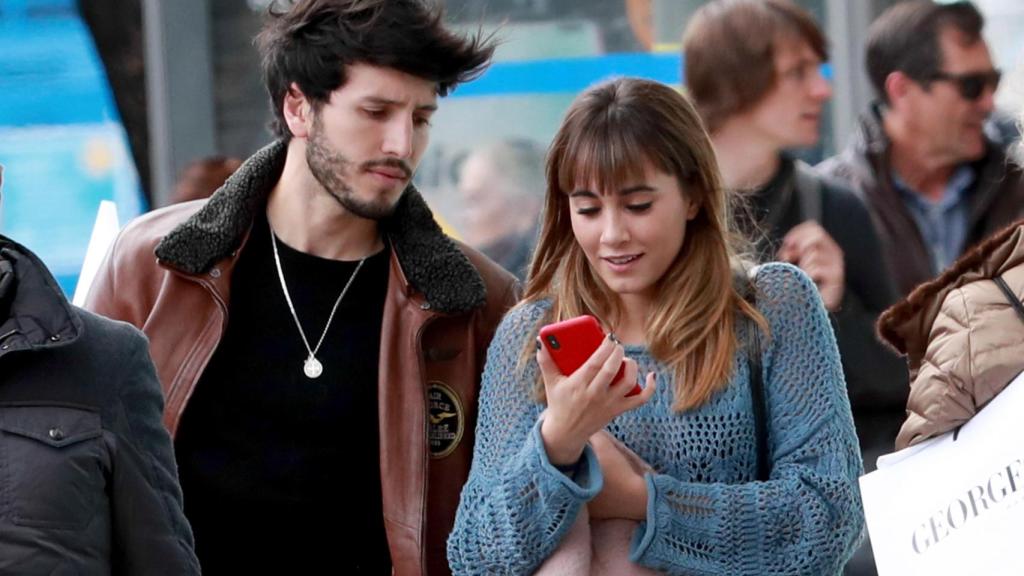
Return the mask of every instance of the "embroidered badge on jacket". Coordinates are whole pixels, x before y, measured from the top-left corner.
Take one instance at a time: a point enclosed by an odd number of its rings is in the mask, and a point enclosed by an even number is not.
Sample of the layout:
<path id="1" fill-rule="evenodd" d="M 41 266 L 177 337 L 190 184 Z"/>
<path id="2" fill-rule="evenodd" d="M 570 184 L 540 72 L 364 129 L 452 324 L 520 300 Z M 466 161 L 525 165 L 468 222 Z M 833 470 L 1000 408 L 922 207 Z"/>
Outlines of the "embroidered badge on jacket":
<path id="1" fill-rule="evenodd" d="M 428 433 L 430 456 L 435 459 L 446 457 L 454 451 L 463 437 L 465 421 L 465 413 L 459 396 L 452 388 L 441 382 L 433 381 L 428 383 L 427 397 L 429 426 Z"/>

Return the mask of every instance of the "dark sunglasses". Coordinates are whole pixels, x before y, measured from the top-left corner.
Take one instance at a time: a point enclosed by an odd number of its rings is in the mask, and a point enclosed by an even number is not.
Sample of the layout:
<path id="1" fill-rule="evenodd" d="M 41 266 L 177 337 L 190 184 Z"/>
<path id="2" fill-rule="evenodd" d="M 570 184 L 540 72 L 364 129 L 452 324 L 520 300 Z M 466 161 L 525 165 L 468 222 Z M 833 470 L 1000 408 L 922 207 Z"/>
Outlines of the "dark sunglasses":
<path id="1" fill-rule="evenodd" d="M 993 91 L 997 89 L 1001 79 L 1001 71 L 997 70 L 959 74 L 953 74 L 939 71 L 930 76 L 930 81 L 946 81 L 954 84 L 957 88 L 961 97 L 969 101 L 975 101 L 981 97 L 987 87 L 991 87 Z"/>

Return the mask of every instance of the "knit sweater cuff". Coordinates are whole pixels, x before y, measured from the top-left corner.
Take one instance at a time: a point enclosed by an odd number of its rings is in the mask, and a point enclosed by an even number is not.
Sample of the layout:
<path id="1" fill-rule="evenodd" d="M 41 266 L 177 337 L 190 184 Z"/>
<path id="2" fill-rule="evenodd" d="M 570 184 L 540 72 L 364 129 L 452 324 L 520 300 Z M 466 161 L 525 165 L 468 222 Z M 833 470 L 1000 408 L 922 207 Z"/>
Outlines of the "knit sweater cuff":
<path id="1" fill-rule="evenodd" d="M 647 488 L 648 497 L 646 509 L 646 520 L 640 523 L 638 527 L 634 532 L 630 547 L 630 560 L 635 563 L 639 564 L 640 557 L 643 557 L 654 540 L 656 528 L 656 516 L 657 487 L 654 481 L 654 474 L 648 472 L 644 478 Z"/>
<path id="2" fill-rule="evenodd" d="M 550 461 L 544 447 L 543 440 L 539 432 L 544 418 L 540 418 L 534 425 L 531 435 L 540 459 L 541 466 L 545 473 L 568 489 L 573 496 L 582 500 L 587 501 L 595 497 L 603 487 L 603 477 L 598 460 L 589 444 L 584 449 L 576 469 L 576 473 L 571 477 L 558 470 Z"/>

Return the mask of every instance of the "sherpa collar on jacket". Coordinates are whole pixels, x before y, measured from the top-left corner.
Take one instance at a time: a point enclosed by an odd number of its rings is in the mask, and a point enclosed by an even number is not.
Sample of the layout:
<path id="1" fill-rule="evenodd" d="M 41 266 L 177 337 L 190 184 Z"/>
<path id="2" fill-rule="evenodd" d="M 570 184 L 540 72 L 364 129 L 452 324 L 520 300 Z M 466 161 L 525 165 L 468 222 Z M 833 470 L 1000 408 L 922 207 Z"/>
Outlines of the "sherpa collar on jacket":
<path id="1" fill-rule="evenodd" d="M 156 255 L 163 263 L 189 274 L 200 274 L 208 271 L 219 261 L 232 255 L 243 244 L 257 211 L 265 209 L 266 203 L 283 170 L 287 149 L 285 141 L 276 141 L 257 152 L 242 165 L 196 214 L 167 234 L 156 247 Z M 393 215 L 381 222 L 382 232 L 388 237 L 406 279 L 413 288 L 422 293 L 433 309 L 444 313 L 455 314 L 467 312 L 484 304 L 486 295 L 483 281 L 476 269 L 455 243 L 442 232 L 425 202 L 411 183 L 403 194 Z"/>

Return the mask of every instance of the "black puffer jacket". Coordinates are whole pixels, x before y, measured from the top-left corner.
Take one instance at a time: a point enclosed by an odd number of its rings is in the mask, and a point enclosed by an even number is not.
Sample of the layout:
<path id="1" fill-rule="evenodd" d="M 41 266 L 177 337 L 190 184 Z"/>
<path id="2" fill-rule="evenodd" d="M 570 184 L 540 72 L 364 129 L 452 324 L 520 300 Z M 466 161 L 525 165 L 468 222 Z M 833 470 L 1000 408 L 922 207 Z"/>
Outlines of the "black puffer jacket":
<path id="1" fill-rule="evenodd" d="M 108 320 L 71 306 L 41 262 L 25 248 L 0 235 L 0 575 L 99 574 L 199 574 L 191 531 L 182 512 L 182 500 L 170 438 L 161 423 L 163 400 L 143 335 L 127 324 Z"/>

